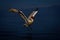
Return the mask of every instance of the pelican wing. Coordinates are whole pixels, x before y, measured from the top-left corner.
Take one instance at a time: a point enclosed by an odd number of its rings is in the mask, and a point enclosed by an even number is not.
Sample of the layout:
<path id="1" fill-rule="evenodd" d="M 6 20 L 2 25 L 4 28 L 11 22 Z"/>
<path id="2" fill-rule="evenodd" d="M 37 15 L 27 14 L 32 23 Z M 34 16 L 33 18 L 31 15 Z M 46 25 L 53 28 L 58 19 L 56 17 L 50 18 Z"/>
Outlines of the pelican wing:
<path id="1" fill-rule="evenodd" d="M 18 14 L 22 17 L 23 21 L 24 19 L 26 23 L 28 23 L 28 19 L 27 18 L 21 10 Z"/>
<path id="2" fill-rule="evenodd" d="M 28 19 L 32 18 L 30 17 L 35 17 L 36 13 L 37 15 L 38 9 L 37 8 L 29 15 Z"/>
<path id="3" fill-rule="evenodd" d="M 22 18 L 24 21 L 25 19 L 26 24 L 28 22 L 27 18 L 22 11 L 20 11 L 14 8 L 9 9 L 10 12 L 18 13 Z"/>

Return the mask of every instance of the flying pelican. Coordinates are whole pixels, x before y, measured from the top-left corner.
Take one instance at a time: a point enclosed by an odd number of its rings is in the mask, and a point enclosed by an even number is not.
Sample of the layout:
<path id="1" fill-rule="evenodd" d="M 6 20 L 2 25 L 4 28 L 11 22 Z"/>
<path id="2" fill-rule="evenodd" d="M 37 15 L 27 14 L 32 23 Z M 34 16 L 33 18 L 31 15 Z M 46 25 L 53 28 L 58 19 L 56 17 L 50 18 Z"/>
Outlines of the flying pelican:
<path id="1" fill-rule="evenodd" d="M 35 16 L 38 12 L 38 8 L 37 8 L 34 10 L 33 11 L 29 16 L 30 17 L 26 17 L 22 11 L 23 10 L 14 9 L 16 8 L 11 8 L 9 11 L 11 12 L 18 13 L 22 18 L 25 22 L 24 26 L 25 25 L 27 27 L 33 23 L 34 22 L 34 18 Z"/>

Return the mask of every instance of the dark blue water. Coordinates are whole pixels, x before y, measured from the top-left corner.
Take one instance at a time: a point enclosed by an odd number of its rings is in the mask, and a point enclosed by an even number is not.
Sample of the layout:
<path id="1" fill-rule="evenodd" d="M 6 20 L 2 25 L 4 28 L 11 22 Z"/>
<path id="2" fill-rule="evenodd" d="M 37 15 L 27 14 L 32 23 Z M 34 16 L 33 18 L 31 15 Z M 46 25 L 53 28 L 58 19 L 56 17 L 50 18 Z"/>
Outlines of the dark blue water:
<path id="1" fill-rule="evenodd" d="M 9 40 L 56 40 L 60 39 L 60 0 L 51 0 L 53 1 L 49 0 L 24 0 L 26 1 L 22 0 L 14 0 L 16 1 L 10 0 L 0 0 L 0 40 L 6 40 L 4 39 Z M 21 18 L 17 13 L 13 13 L 9 12 L 9 8 L 14 8 L 21 9 L 24 13 L 26 16 L 30 16 L 28 15 L 33 11 L 34 7 L 35 9 L 36 7 L 40 9 L 37 11 L 39 11 L 35 18 L 35 19 L 34 23 L 30 26 L 32 29 L 33 30 L 27 30 L 29 29 L 23 26 L 24 22 Z"/>

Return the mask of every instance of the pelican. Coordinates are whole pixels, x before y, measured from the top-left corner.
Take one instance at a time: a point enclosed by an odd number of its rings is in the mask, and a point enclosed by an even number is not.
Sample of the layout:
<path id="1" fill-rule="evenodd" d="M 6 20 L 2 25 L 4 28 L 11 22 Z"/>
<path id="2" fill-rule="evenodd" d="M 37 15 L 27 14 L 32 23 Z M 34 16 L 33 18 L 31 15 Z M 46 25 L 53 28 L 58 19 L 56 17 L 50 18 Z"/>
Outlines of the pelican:
<path id="1" fill-rule="evenodd" d="M 38 8 L 37 8 L 34 10 L 33 11 L 29 16 L 30 17 L 26 17 L 24 13 L 23 14 L 22 10 L 14 9 L 16 8 L 12 8 L 8 10 L 11 12 L 18 13 L 22 18 L 25 22 L 24 26 L 25 25 L 27 27 L 33 23 L 34 22 L 34 18 L 35 16 L 38 12 Z"/>

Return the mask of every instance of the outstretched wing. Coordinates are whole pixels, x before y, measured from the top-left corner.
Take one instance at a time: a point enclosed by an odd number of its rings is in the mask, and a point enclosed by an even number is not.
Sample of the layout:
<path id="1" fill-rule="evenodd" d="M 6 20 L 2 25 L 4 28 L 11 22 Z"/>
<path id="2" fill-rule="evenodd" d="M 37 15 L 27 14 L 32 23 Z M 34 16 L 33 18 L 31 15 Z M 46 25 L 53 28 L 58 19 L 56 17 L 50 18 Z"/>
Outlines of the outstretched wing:
<path id="1" fill-rule="evenodd" d="M 38 8 L 34 9 L 36 10 L 32 10 L 34 11 L 29 15 L 28 19 L 33 18 L 34 18 L 38 11 Z"/>
<path id="2" fill-rule="evenodd" d="M 28 19 L 27 18 L 22 11 L 18 11 L 20 12 L 18 14 L 23 18 L 21 19 L 25 20 L 26 23 L 28 23 Z"/>
<path id="3" fill-rule="evenodd" d="M 8 11 L 17 13 L 22 17 L 23 21 L 24 19 L 26 23 L 28 23 L 27 18 L 21 10 L 20 11 L 16 9 L 12 8 Z"/>

